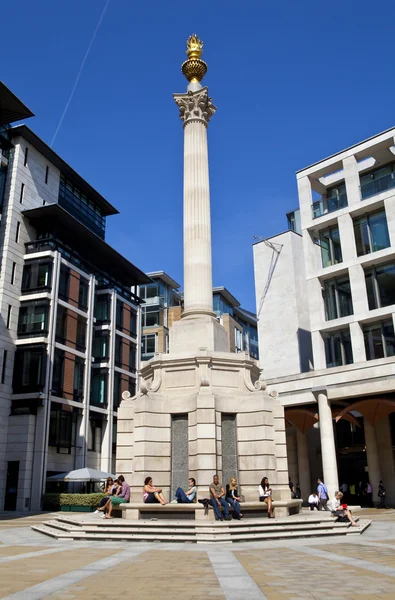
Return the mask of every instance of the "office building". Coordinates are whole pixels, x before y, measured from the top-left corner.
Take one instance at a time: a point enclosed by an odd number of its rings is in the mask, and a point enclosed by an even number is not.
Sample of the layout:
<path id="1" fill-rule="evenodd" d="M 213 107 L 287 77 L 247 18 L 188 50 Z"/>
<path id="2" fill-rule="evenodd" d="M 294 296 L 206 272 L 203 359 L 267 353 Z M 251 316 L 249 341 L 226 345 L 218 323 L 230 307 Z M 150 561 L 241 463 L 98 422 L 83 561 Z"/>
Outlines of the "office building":
<path id="1" fill-rule="evenodd" d="M 26 125 L 11 126 L 14 122 L 31 117 L 32 113 L 1 83 L 0 90 L 0 136 L 1 158 L 0 184 L 1 216 L 0 238 L 1 258 L 0 289 L 1 320 L 0 325 L 0 508 L 19 510 L 39 509 L 48 476 L 73 469 L 88 466 L 110 472 L 115 468 L 115 450 L 118 408 L 122 391 L 128 390 L 134 395 L 140 352 L 140 301 L 135 292 L 138 286 L 149 281 L 147 276 L 105 242 L 106 218 L 119 212 Z"/>
<path id="2" fill-rule="evenodd" d="M 293 480 L 299 480 L 304 498 L 310 493 L 318 476 L 322 474 L 332 494 L 342 480 L 351 485 L 369 481 L 373 487 L 373 500 L 378 503 L 377 490 L 380 479 L 384 480 L 391 503 L 395 502 L 394 456 L 395 366 L 395 164 L 394 129 L 390 129 L 297 172 L 301 230 L 291 226 L 296 220 L 288 217 L 290 230 L 254 246 L 254 255 L 261 364 L 270 390 L 275 388 L 285 409 L 289 471 Z"/>

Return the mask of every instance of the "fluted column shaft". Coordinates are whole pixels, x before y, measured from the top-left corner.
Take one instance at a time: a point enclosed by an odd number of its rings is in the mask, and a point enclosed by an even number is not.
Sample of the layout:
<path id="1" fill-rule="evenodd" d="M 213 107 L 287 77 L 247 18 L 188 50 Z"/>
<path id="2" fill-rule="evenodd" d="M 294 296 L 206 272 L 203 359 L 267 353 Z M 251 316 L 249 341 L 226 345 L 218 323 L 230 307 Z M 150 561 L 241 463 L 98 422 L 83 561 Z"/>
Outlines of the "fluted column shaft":
<path id="1" fill-rule="evenodd" d="M 211 237 L 209 176 L 208 161 L 207 130 L 204 122 L 199 120 L 186 122 L 184 132 L 184 316 L 189 317 L 204 314 L 213 314 L 212 285 L 212 260 Z"/>

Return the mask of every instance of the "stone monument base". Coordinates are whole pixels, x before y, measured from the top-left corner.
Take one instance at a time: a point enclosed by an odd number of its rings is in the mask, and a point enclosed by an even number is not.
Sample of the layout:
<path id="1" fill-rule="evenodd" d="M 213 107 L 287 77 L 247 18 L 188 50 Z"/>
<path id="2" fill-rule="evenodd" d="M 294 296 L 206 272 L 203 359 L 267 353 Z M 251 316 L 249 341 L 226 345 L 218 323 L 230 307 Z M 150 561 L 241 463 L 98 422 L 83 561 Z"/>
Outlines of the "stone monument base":
<path id="1" fill-rule="evenodd" d="M 286 451 L 284 412 L 275 392 L 268 394 L 255 360 L 245 353 L 214 352 L 202 347 L 198 352 L 158 354 L 142 368 L 140 390 L 137 396 L 122 401 L 118 411 L 117 450 L 117 472 L 123 474 L 131 486 L 131 502 L 141 502 L 144 478 L 151 475 L 155 486 L 162 488 L 166 499 L 171 500 L 177 487 L 186 488 L 189 476 L 196 479 L 199 498 L 208 497 L 213 475 L 217 472 L 225 488 L 231 476 L 237 476 L 239 491 L 247 502 L 258 501 L 258 486 L 265 475 L 271 484 L 274 501 L 290 500 Z"/>

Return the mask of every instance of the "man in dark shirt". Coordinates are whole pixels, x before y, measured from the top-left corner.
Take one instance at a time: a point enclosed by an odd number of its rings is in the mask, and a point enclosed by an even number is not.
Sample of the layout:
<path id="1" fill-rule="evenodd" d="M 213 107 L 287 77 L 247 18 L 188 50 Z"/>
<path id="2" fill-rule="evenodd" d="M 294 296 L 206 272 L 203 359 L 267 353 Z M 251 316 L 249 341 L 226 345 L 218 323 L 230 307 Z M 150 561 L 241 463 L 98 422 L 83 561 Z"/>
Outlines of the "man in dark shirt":
<path id="1" fill-rule="evenodd" d="M 213 482 L 210 486 L 209 493 L 210 491 L 210 502 L 213 507 L 215 514 L 215 519 L 223 521 L 224 519 L 221 512 L 221 507 L 224 509 L 225 520 L 232 520 L 229 509 L 229 504 L 224 500 L 225 494 L 224 489 L 222 485 L 219 481 L 219 477 L 216 473 L 213 477 Z"/>

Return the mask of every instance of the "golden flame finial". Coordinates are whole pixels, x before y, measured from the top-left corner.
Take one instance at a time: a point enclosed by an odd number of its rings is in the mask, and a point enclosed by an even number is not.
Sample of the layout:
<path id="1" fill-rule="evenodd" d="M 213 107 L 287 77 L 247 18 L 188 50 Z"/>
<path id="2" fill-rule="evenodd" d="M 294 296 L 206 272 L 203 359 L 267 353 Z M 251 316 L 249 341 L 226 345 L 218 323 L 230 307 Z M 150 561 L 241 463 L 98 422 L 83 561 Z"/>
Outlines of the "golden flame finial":
<path id="1" fill-rule="evenodd" d="M 201 82 L 207 71 L 207 65 L 201 58 L 203 51 L 203 43 L 196 34 L 193 34 L 188 37 L 186 44 L 187 48 L 186 52 L 188 59 L 183 63 L 181 68 L 183 73 L 189 82 Z"/>

